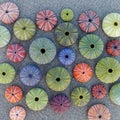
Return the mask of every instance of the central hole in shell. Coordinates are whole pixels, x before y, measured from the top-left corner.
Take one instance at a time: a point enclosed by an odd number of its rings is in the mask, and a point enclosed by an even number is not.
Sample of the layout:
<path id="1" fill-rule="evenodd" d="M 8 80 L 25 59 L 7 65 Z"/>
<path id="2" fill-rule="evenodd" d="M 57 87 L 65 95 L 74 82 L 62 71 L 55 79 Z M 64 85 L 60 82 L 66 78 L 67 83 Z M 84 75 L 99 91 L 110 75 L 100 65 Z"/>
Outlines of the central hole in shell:
<path id="1" fill-rule="evenodd" d="M 18 116 L 18 114 L 15 115 Z"/>
<path id="2" fill-rule="evenodd" d="M 90 19 L 87 21 L 92 22 L 92 19 Z"/>
<path id="3" fill-rule="evenodd" d="M 78 97 L 81 99 L 83 99 L 83 96 L 81 95 Z"/>
<path id="4" fill-rule="evenodd" d="M 39 99 L 38 97 L 35 97 L 35 100 L 36 102 L 40 100 Z"/>
<path id="5" fill-rule="evenodd" d="M 118 23 L 116 22 L 114 22 L 114 26 L 118 26 Z"/>
<path id="6" fill-rule="evenodd" d="M 101 114 L 100 116 L 99 114 L 98 118 L 102 118 Z"/>
<path id="7" fill-rule="evenodd" d="M 21 29 L 26 30 L 26 27 L 24 27 Z"/>
<path id="8" fill-rule="evenodd" d="M 49 18 L 45 18 L 46 22 L 48 19 Z"/>
<path id="9" fill-rule="evenodd" d="M 65 58 L 68 58 L 68 55 L 65 55 Z"/>
<path id="10" fill-rule="evenodd" d="M 117 49 L 117 46 L 114 46 L 114 49 Z"/>
<path id="11" fill-rule="evenodd" d="M 59 105 L 62 106 L 62 104 Z"/>
<path id="12" fill-rule="evenodd" d="M 7 74 L 4 72 L 2 72 L 2 75 L 5 76 Z"/>
<path id="13" fill-rule="evenodd" d="M 85 72 L 82 72 L 82 74 L 85 74 Z"/>
<path id="14" fill-rule="evenodd" d="M 6 10 L 5 13 L 8 13 L 10 11 Z"/>
<path id="15" fill-rule="evenodd" d="M 108 72 L 111 73 L 114 71 L 112 69 L 108 69 Z"/>
<path id="16" fill-rule="evenodd" d="M 45 52 L 46 52 L 44 48 L 43 48 L 40 50 L 43 55 Z"/>
<path id="17" fill-rule="evenodd" d="M 65 35 L 68 36 L 69 34 L 69 32 L 65 32 Z"/>
<path id="18" fill-rule="evenodd" d="M 91 44 L 90 47 L 93 48 L 94 48 L 94 44 Z"/>
<path id="19" fill-rule="evenodd" d="M 66 15 L 69 15 L 67 12 Z"/>
<path id="20" fill-rule="evenodd" d="M 14 96 L 13 92 L 11 95 Z"/>
<path id="21" fill-rule="evenodd" d="M 56 78 L 56 81 L 59 82 L 60 80 L 60 78 Z"/>
<path id="22" fill-rule="evenodd" d="M 14 53 L 16 54 L 16 50 Z"/>
<path id="23" fill-rule="evenodd" d="M 100 89 L 98 92 L 101 93 Z"/>
<path id="24" fill-rule="evenodd" d="M 27 75 L 30 77 L 28 78 L 32 78 L 32 74 Z"/>

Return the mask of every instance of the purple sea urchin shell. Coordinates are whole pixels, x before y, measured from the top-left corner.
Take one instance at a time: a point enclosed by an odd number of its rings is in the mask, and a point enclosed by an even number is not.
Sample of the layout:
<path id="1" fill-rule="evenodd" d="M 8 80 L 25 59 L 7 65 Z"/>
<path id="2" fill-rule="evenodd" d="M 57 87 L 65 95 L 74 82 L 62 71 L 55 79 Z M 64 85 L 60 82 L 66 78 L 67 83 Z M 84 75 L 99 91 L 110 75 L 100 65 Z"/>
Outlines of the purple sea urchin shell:
<path id="1" fill-rule="evenodd" d="M 41 77 L 41 73 L 40 69 L 36 66 L 32 64 L 30 64 L 26 66 L 21 70 L 20 75 L 21 82 L 25 85 L 30 86 L 34 86 L 35 85 L 40 81 Z"/>
<path id="2" fill-rule="evenodd" d="M 52 100 L 50 106 L 51 104 L 51 107 L 53 110 L 54 111 L 57 113 L 61 113 L 65 112 L 69 109 L 70 105 L 70 101 L 69 100 L 67 96 L 66 98 L 66 96 L 62 94 L 57 94 L 59 95 L 54 96 Z"/>

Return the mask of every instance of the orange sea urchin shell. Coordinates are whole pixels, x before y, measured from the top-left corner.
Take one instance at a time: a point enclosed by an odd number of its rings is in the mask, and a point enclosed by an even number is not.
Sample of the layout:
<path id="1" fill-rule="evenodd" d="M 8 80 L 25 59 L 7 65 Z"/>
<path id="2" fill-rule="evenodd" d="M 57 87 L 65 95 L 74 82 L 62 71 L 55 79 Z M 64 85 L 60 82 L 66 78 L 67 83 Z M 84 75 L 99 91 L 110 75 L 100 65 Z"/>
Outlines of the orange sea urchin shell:
<path id="1" fill-rule="evenodd" d="M 7 88 L 5 92 L 5 97 L 9 102 L 14 103 L 18 102 L 22 99 L 23 93 L 20 87 L 16 86 L 11 86 L 7 87 Z"/>
<path id="2" fill-rule="evenodd" d="M 93 72 L 91 67 L 89 67 L 91 66 L 85 63 L 80 63 L 76 65 L 73 70 L 73 75 L 76 80 L 80 82 L 84 82 L 83 83 L 88 81 L 92 78 Z"/>

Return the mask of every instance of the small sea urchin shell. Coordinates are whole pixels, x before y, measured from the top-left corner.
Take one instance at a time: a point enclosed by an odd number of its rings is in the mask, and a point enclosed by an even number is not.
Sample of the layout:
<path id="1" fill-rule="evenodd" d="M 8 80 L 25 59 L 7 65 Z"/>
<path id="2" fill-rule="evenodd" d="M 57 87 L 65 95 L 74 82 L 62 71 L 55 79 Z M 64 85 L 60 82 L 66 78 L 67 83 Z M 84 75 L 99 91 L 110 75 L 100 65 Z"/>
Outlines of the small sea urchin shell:
<path id="1" fill-rule="evenodd" d="M 6 54 L 9 60 L 13 62 L 19 62 L 23 61 L 24 57 L 25 59 L 26 53 L 26 52 L 23 46 L 19 44 L 11 44 L 10 46 L 9 44 Z"/>
<path id="2" fill-rule="evenodd" d="M 65 48 L 63 49 L 62 49 L 58 55 L 58 58 L 60 62 L 64 65 L 71 65 L 75 60 L 76 56 L 74 51 L 70 48 Z"/>
<path id="3" fill-rule="evenodd" d="M 8 63 L 1 63 L 0 66 L 0 83 L 5 84 L 11 83 L 14 79 L 16 74 L 16 72 L 13 66 Z"/>
<path id="4" fill-rule="evenodd" d="M 120 54 L 120 41 L 118 40 L 111 40 L 107 43 L 106 48 L 106 50 L 109 55 L 115 56 L 119 56 Z"/>
<path id="5" fill-rule="evenodd" d="M 12 103 L 16 103 L 20 101 L 22 99 L 23 95 L 22 89 L 20 87 L 16 86 L 11 86 L 7 87 L 7 88 L 5 92 L 5 97 L 8 101 Z"/>
<path id="6" fill-rule="evenodd" d="M 101 84 L 96 84 L 98 85 L 94 85 L 92 88 L 92 96 L 97 99 L 101 99 L 105 97 L 107 93 L 107 91 L 105 87 L 106 86 L 104 86 Z"/>
<path id="7" fill-rule="evenodd" d="M 11 120 L 25 120 L 26 114 L 26 112 L 24 108 L 20 106 L 15 106 L 12 108 L 11 109 L 9 113 L 9 116 Z"/>
<path id="8" fill-rule="evenodd" d="M 62 94 L 57 94 L 59 95 L 54 96 L 50 104 L 52 109 L 54 110 L 52 111 L 55 111 L 57 113 L 61 113 L 65 112 L 69 109 L 70 105 L 70 101 L 69 101 L 68 97 Z"/>
<path id="9" fill-rule="evenodd" d="M 80 107 L 87 105 L 90 100 L 90 96 L 91 97 L 89 92 L 86 88 L 82 87 L 77 87 L 75 88 L 74 88 L 71 94 L 71 99 L 74 105 L 78 106 L 82 106 Z"/>

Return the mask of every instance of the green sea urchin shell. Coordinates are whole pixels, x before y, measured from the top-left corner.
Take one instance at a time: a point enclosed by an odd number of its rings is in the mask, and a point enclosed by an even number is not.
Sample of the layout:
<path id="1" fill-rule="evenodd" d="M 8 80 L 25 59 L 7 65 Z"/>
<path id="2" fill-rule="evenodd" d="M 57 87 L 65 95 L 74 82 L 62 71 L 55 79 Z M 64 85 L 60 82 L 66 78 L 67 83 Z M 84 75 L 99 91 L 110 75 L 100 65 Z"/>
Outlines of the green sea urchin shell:
<path id="1" fill-rule="evenodd" d="M 0 48 L 6 46 L 9 42 L 11 38 L 11 35 L 8 29 L 5 27 L 1 25 L 0 26 Z"/>
<path id="2" fill-rule="evenodd" d="M 25 18 L 20 18 L 20 19 L 16 21 L 13 28 L 14 32 L 15 35 L 17 39 L 22 40 L 24 41 L 29 40 L 34 36 L 36 31 L 36 27 L 34 23 L 31 19 Z"/>
<path id="3" fill-rule="evenodd" d="M 91 96 L 89 92 L 86 88 L 82 87 L 78 87 L 74 88 L 71 94 L 71 99 L 74 105 L 78 106 L 82 106 L 80 107 L 87 105 L 90 100 Z"/>
<path id="4" fill-rule="evenodd" d="M 56 47 L 54 43 L 50 40 L 46 38 L 39 38 L 35 40 L 31 43 L 29 50 L 30 57 L 31 57 L 33 61 L 39 64 L 46 64 L 51 62 L 54 58 L 56 54 Z"/>
<path id="5" fill-rule="evenodd" d="M 55 67 L 51 69 L 50 69 L 47 74 L 46 77 L 46 81 L 49 88 L 55 91 L 63 91 L 64 90 L 69 86 L 71 79 L 69 72 L 64 68 L 62 67 Z"/>
<path id="6" fill-rule="evenodd" d="M 74 15 L 73 11 L 71 9 L 67 8 L 66 8 L 62 10 L 61 13 L 61 19 L 64 21 L 71 21 L 73 19 Z"/>
<path id="7" fill-rule="evenodd" d="M 116 83 L 118 84 L 113 85 L 111 89 L 110 90 L 109 95 L 112 102 L 118 105 L 120 105 L 120 83 Z"/>
<path id="8" fill-rule="evenodd" d="M 32 89 L 27 93 L 26 98 L 26 103 L 28 107 L 32 110 L 36 111 L 41 110 L 47 105 L 48 101 L 48 95 L 47 94 L 43 89 L 39 88 L 34 88 Z"/>
<path id="9" fill-rule="evenodd" d="M 120 14 L 118 13 L 109 13 L 111 14 L 106 15 L 103 20 L 102 25 L 103 30 L 105 33 L 106 34 L 111 37 L 120 37 Z"/>
<path id="10" fill-rule="evenodd" d="M 103 58 L 99 61 L 98 62 L 95 69 L 96 75 L 99 80 L 105 83 L 112 83 L 116 81 L 117 81 L 120 76 L 120 63 L 115 59 L 111 57 L 106 57 L 104 58 Z"/>
<path id="11" fill-rule="evenodd" d="M 14 80 L 16 73 L 15 69 L 13 68 L 14 67 L 7 63 L 1 63 L 0 66 L 0 83 L 5 84 L 10 83 Z"/>
<path id="12" fill-rule="evenodd" d="M 94 59 L 100 56 L 102 53 L 104 47 L 102 39 L 98 36 L 93 34 L 88 34 L 90 35 L 87 35 L 83 37 L 82 38 L 79 43 L 79 50 L 82 56 L 83 55 L 85 58 L 90 59 Z"/>
<path id="13" fill-rule="evenodd" d="M 63 23 L 57 26 L 56 30 L 55 31 L 56 39 L 59 44 L 63 46 L 69 46 L 75 43 L 78 38 L 78 31 L 76 27 L 76 26 L 73 25 L 73 24 L 65 22 L 66 23 Z"/>

